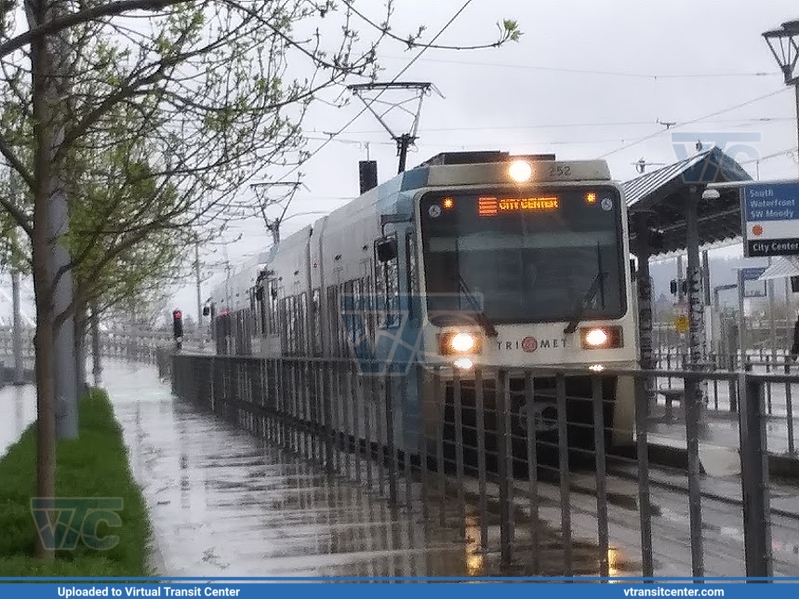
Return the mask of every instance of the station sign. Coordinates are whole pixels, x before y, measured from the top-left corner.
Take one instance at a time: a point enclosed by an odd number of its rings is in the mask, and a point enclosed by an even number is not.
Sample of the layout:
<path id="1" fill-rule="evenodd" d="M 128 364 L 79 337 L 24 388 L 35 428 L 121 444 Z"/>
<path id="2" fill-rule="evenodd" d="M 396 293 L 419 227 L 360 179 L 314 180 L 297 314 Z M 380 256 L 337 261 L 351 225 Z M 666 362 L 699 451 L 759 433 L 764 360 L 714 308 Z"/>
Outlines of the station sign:
<path id="1" fill-rule="evenodd" d="M 799 181 L 776 183 L 752 183 L 741 186 L 741 206 L 744 257 L 797 256 L 799 252 Z"/>
<path id="2" fill-rule="evenodd" d="M 767 297 L 766 285 L 766 281 L 758 281 L 759 277 L 766 271 L 766 267 L 748 267 L 741 269 L 741 278 L 743 282 L 743 297 L 748 298 Z"/>

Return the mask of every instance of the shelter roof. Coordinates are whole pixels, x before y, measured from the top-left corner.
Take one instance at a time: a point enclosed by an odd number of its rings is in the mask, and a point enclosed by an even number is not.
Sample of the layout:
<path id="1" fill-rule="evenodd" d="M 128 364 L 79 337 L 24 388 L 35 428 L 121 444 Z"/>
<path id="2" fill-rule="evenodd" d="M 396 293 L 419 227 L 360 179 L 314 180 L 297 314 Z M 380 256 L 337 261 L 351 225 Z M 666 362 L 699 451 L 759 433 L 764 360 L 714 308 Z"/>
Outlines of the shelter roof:
<path id="1" fill-rule="evenodd" d="M 700 247 L 741 237 L 741 221 L 739 192 L 736 188 L 719 189 L 720 198 L 713 200 L 703 200 L 700 193 L 708 183 L 729 183 L 753 180 L 751 176 L 732 158 L 717 147 L 713 147 L 667 166 L 643 175 L 622 184 L 626 197 L 628 211 L 632 219 L 636 215 L 645 215 L 648 226 L 663 233 L 663 246 L 652 249 L 651 256 L 685 250 L 687 233 L 686 218 L 688 202 L 697 201 L 698 206 Z M 630 235 L 631 241 L 635 240 L 635 228 L 631 227 Z"/>
<path id="2" fill-rule="evenodd" d="M 782 279 L 799 276 L 799 257 L 789 256 L 784 257 L 777 257 L 773 259 L 772 263 L 759 278 L 758 280 Z"/>

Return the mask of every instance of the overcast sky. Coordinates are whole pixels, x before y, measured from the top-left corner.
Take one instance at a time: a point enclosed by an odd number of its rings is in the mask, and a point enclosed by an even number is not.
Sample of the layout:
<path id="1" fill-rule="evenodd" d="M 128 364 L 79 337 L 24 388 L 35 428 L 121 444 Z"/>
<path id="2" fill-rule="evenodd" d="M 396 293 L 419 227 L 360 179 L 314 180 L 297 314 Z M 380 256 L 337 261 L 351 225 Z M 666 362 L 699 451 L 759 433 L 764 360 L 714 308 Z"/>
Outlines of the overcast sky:
<path id="1" fill-rule="evenodd" d="M 643 157 L 653 169 L 682 157 L 670 139 L 673 132 L 688 133 L 707 144 L 715 143 L 718 133 L 757 133 L 760 137 L 748 155 L 737 156 L 744 163 L 757 153 L 763 160 L 744 164 L 754 178 L 773 179 L 797 177 L 795 100 L 792 89 L 787 88 L 761 33 L 799 16 L 796 0 L 743 1 L 565 0 L 533 1 L 475 0 L 447 30 L 438 43 L 465 44 L 493 41 L 497 32 L 494 23 L 503 18 L 515 18 L 524 34 L 520 42 L 497 49 L 463 52 L 428 50 L 399 80 L 433 82 L 446 98 L 434 94 L 424 99 L 416 147 L 409 157 L 408 168 L 444 150 L 493 149 L 520 153 L 553 152 L 561 159 L 607 158 L 614 178 L 623 181 L 637 177 L 634 163 Z M 288 214 L 332 210 L 358 194 L 357 162 L 367 157 L 366 141 L 371 158 L 377 160 L 381 183 L 397 173 L 396 149 L 387 132 L 367 112 L 303 167 L 305 188 L 297 193 Z M 393 27 L 399 35 L 426 24 L 429 40 L 462 6 L 463 0 L 402 0 Z M 316 107 L 305 122 L 305 133 L 313 139 L 341 128 L 364 107 L 356 98 L 345 108 Z M 235 227 L 244 238 L 226 248 L 228 260 L 235 263 L 269 245 L 261 220 Z M 390 81 L 418 52 L 387 43 L 380 54 L 384 81 Z M 209 295 L 211 285 L 221 277 L 225 250 L 203 252 L 204 275 L 219 274 L 204 284 L 203 299 Z M 196 296 L 193 286 L 177 292 L 173 302 L 188 314 L 196 313 Z M 299 215 L 283 224 L 284 237 L 320 216 Z M 400 132 L 410 126 L 410 116 L 390 113 L 391 124 Z M 693 142 L 683 145 L 683 152 L 695 153 Z M 657 121 L 678 123 L 669 131 Z M 311 151 L 322 142 L 310 141 Z"/>

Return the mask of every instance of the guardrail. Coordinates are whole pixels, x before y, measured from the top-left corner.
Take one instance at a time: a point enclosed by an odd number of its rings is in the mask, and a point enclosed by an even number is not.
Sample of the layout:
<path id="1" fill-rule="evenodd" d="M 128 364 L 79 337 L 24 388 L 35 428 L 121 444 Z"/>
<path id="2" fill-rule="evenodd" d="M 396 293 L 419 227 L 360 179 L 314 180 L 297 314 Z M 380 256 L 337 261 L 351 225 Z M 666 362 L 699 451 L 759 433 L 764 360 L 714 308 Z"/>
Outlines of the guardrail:
<path id="1" fill-rule="evenodd" d="M 749 373 L 604 371 L 600 373 L 545 369 L 527 370 L 519 380 L 505 370 L 475 372 L 474 380 L 448 380 L 441 372 L 414 365 L 410 371 L 428 384 L 431 393 L 415 394 L 408 376 L 365 376 L 352 362 L 317 359 L 264 359 L 176 354 L 161 350 L 157 359 L 161 376 L 171 376 L 173 392 L 244 430 L 320 464 L 329 471 L 373 488 L 394 504 L 416 510 L 460 532 L 467 556 L 481 573 L 492 563 L 502 572 L 527 575 L 674 576 L 765 576 L 799 573 L 794 553 L 774 566 L 773 547 L 794 543 L 799 510 L 771 509 L 765 403 L 766 384 L 795 384 L 795 377 Z M 713 380 L 736 389 L 740 409 L 734 415 L 741 447 L 732 453 L 741 482 L 711 480 L 703 471 L 700 449 L 703 409 L 699 391 Z M 679 473 L 650 468 L 650 432 L 661 417 L 651 411 L 656 379 L 666 376 L 683 382 L 686 415 L 682 423 L 686 441 L 687 471 Z M 635 390 L 634 449 L 625 456 L 608 451 L 609 433 L 620 428 L 608 425 L 603 382 L 617 377 L 631 377 Z M 558 407 L 554 412 L 540 411 L 540 419 L 518 417 L 519 398 L 535 409 L 543 400 Z M 576 376 L 590 383 L 588 396 L 578 398 L 569 391 Z M 587 406 L 596 426 L 570 416 L 578 405 Z M 591 441 L 586 449 L 570 441 L 580 436 Z M 726 514 L 727 526 L 717 523 L 721 513 Z M 540 391 L 539 382 L 547 381 L 547 392 Z M 773 543 L 772 528 L 782 536 Z"/>

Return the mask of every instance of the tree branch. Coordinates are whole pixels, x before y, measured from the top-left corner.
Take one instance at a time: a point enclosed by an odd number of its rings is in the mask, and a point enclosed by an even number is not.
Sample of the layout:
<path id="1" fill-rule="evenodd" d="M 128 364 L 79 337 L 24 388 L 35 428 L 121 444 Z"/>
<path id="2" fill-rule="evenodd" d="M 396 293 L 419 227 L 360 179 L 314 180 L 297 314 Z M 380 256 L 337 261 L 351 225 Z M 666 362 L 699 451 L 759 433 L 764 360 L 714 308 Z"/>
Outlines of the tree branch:
<path id="1" fill-rule="evenodd" d="M 193 2 L 196 0 L 120 0 L 78 11 L 47 22 L 13 38 L 5 43 L 0 44 L 0 59 L 44 36 L 58 32 L 73 26 L 111 16 L 117 16 L 123 13 L 137 10 L 156 11 L 175 5 Z"/>

